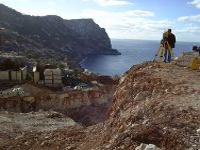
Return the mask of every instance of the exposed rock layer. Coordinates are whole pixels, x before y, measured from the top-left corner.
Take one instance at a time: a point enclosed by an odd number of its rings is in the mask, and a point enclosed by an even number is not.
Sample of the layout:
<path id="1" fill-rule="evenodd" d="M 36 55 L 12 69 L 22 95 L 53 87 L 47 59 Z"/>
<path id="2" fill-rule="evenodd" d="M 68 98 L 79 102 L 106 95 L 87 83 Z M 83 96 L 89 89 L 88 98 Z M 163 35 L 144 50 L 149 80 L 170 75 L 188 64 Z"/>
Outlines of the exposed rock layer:
<path id="1" fill-rule="evenodd" d="M 109 103 L 113 93 L 115 89 L 115 85 L 110 85 L 99 87 L 95 87 L 83 90 L 71 90 L 64 92 L 59 92 L 59 93 L 48 90 L 42 89 L 29 84 L 25 84 L 20 86 L 25 90 L 18 91 L 15 95 L 12 88 L 10 93 L 8 90 L 6 90 L 1 92 L 0 105 L 1 112 L 2 111 L 22 112 L 26 112 L 42 110 L 54 110 L 62 112 L 68 111 L 70 109 L 79 108 L 83 106 L 99 105 Z M 32 91 L 33 89 L 34 93 Z"/>

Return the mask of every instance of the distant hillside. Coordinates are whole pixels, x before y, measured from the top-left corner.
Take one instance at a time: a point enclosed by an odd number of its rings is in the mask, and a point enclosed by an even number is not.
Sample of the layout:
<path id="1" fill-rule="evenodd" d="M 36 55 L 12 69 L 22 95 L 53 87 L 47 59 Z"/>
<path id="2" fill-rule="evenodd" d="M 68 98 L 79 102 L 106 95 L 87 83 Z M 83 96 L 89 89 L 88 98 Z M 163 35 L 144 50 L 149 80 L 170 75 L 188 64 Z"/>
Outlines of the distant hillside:
<path id="1" fill-rule="evenodd" d="M 0 31 L 3 38 L 3 44 L 1 38 L 1 47 L 3 45 L 3 49 L 7 51 L 10 50 L 16 50 L 32 58 L 37 57 L 50 58 L 60 60 L 67 58 L 71 60 L 72 59 L 76 61 L 79 60 L 89 54 L 120 54 L 116 49 L 112 49 L 110 40 L 105 30 L 98 25 L 91 19 L 83 19 L 65 20 L 58 16 L 52 15 L 42 17 L 36 16 L 24 15 L 0 3 L 0 27 L 5 29 Z"/>

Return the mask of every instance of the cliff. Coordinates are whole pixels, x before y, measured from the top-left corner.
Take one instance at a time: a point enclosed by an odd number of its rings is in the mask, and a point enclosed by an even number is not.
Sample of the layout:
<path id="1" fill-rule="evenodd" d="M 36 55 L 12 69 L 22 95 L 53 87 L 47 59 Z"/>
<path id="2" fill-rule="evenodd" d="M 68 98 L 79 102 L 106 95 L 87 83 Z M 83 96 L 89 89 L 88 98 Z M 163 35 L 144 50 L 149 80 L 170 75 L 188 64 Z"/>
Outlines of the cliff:
<path id="1" fill-rule="evenodd" d="M 154 150 L 185 150 L 194 148 L 199 149 L 199 141 L 200 137 L 199 133 L 200 123 L 200 82 L 199 78 L 200 74 L 199 70 L 192 70 L 189 65 L 191 59 L 195 56 L 191 53 L 183 54 L 175 61 L 167 63 L 145 62 L 141 64 L 135 65 L 125 72 L 118 85 L 112 97 L 112 100 L 104 122 L 92 126 L 86 127 L 81 124 L 72 123 L 67 128 L 62 122 L 58 123 L 58 121 L 68 119 L 61 114 L 53 112 L 34 112 L 26 114 L 18 114 L 7 112 L 1 112 L 1 139 L 5 142 L 1 145 L 1 149 L 10 149 L 14 148 L 21 149 L 36 149 L 40 150 L 45 149 L 51 150 L 56 149 L 63 149 L 90 150 L 94 149 L 99 150 L 142 150 L 148 147 Z M 42 114 L 45 125 L 51 120 L 52 126 L 52 130 L 41 131 L 39 127 L 35 132 L 35 128 L 27 128 L 33 126 L 27 122 L 26 118 L 40 117 Z M 12 117 L 16 116 L 26 121 L 25 126 L 18 121 L 13 122 Z M 42 102 L 51 102 L 57 100 L 54 96 Z M 71 97 L 77 99 L 84 96 L 76 94 Z M 63 100 L 70 100 L 67 95 L 63 95 Z M 43 124 L 39 125 L 38 122 L 35 126 L 42 126 Z"/>
<path id="2" fill-rule="evenodd" d="M 74 60 L 79 60 L 89 54 L 107 54 L 116 55 L 120 54 L 116 49 L 112 49 L 110 40 L 105 30 L 98 25 L 91 19 L 86 19 L 66 20 L 58 16 L 53 15 L 45 16 L 34 16 L 24 15 L 12 9 L 0 4 L 0 27 L 5 29 L 1 31 L 3 41 L 1 41 L 4 50 L 12 50 L 17 51 L 29 56 L 31 58 L 43 57 L 58 60 L 66 58 Z"/>

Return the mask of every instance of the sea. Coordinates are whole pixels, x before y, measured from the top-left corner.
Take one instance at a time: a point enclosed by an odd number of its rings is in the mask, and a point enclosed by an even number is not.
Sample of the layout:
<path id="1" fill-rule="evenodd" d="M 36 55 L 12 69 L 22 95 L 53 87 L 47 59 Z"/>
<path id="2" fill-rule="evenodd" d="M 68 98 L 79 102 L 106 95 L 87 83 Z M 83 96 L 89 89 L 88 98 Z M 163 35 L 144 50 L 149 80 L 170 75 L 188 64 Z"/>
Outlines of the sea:
<path id="1" fill-rule="evenodd" d="M 160 41 L 148 40 L 137 40 L 129 39 L 131 40 L 123 39 L 111 39 L 112 48 L 116 49 L 122 54 L 120 55 L 101 55 L 95 56 L 93 55 L 86 58 L 81 62 L 81 66 L 86 69 L 90 71 L 104 75 L 112 76 L 119 75 L 117 76 L 122 76 L 124 72 L 125 72 L 130 69 L 133 65 L 141 63 L 146 61 L 150 61 L 154 59 L 154 57 L 157 51 L 160 46 Z M 185 42 L 177 41 L 174 50 L 173 48 L 174 56 L 174 57 L 178 56 L 181 52 L 187 52 L 192 51 L 193 46 L 200 46 L 200 42 Z"/>

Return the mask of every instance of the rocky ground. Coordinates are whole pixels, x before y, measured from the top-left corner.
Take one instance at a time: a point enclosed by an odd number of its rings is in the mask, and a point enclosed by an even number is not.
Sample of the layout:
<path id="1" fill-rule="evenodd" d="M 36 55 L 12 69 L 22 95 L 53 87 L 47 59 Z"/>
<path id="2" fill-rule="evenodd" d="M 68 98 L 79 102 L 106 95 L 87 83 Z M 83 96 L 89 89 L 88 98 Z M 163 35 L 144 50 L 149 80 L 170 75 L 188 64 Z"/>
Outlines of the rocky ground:
<path id="1" fill-rule="evenodd" d="M 172 150 L 185 150 L 200 149 L 200 144 L 191 139 L 197 134 L 196 130 L 200 129 L 200 70 L 193 70 L 189 67 L 191 58 L 195 56 L 191 53 L 180 55 L 179 59 L 170 63 L 145 62 L 139 65 L 135 65 L 122 76 L 113 97 L 108 111 L 105 117 L 103 111 L 95 111 L 100 117 L 101 121 L 96 124 L 86 125 L 82 122 L 77 123 L 63 114 L 53 111 L 44 111 L 24 113 L 14 113 L 3 110 L 0 114 L 0 136 L 1 140 L 0 145 L 0 149 L 7 150 L 13 149 L 18 150 L 95 150 L 142 150 L 148 147 L 144 144 L 152 144 L 153 149 Z M 79 120 L 81 112 L 86 113 L 87 108 L 79 108 L 80 112 L 72 112 L 70 116 L 76 116 L 75 119 Z M 92 115 L 92 111 L 86 114 Z M 103 105 L 101 108 L 105 108 Z"/>

